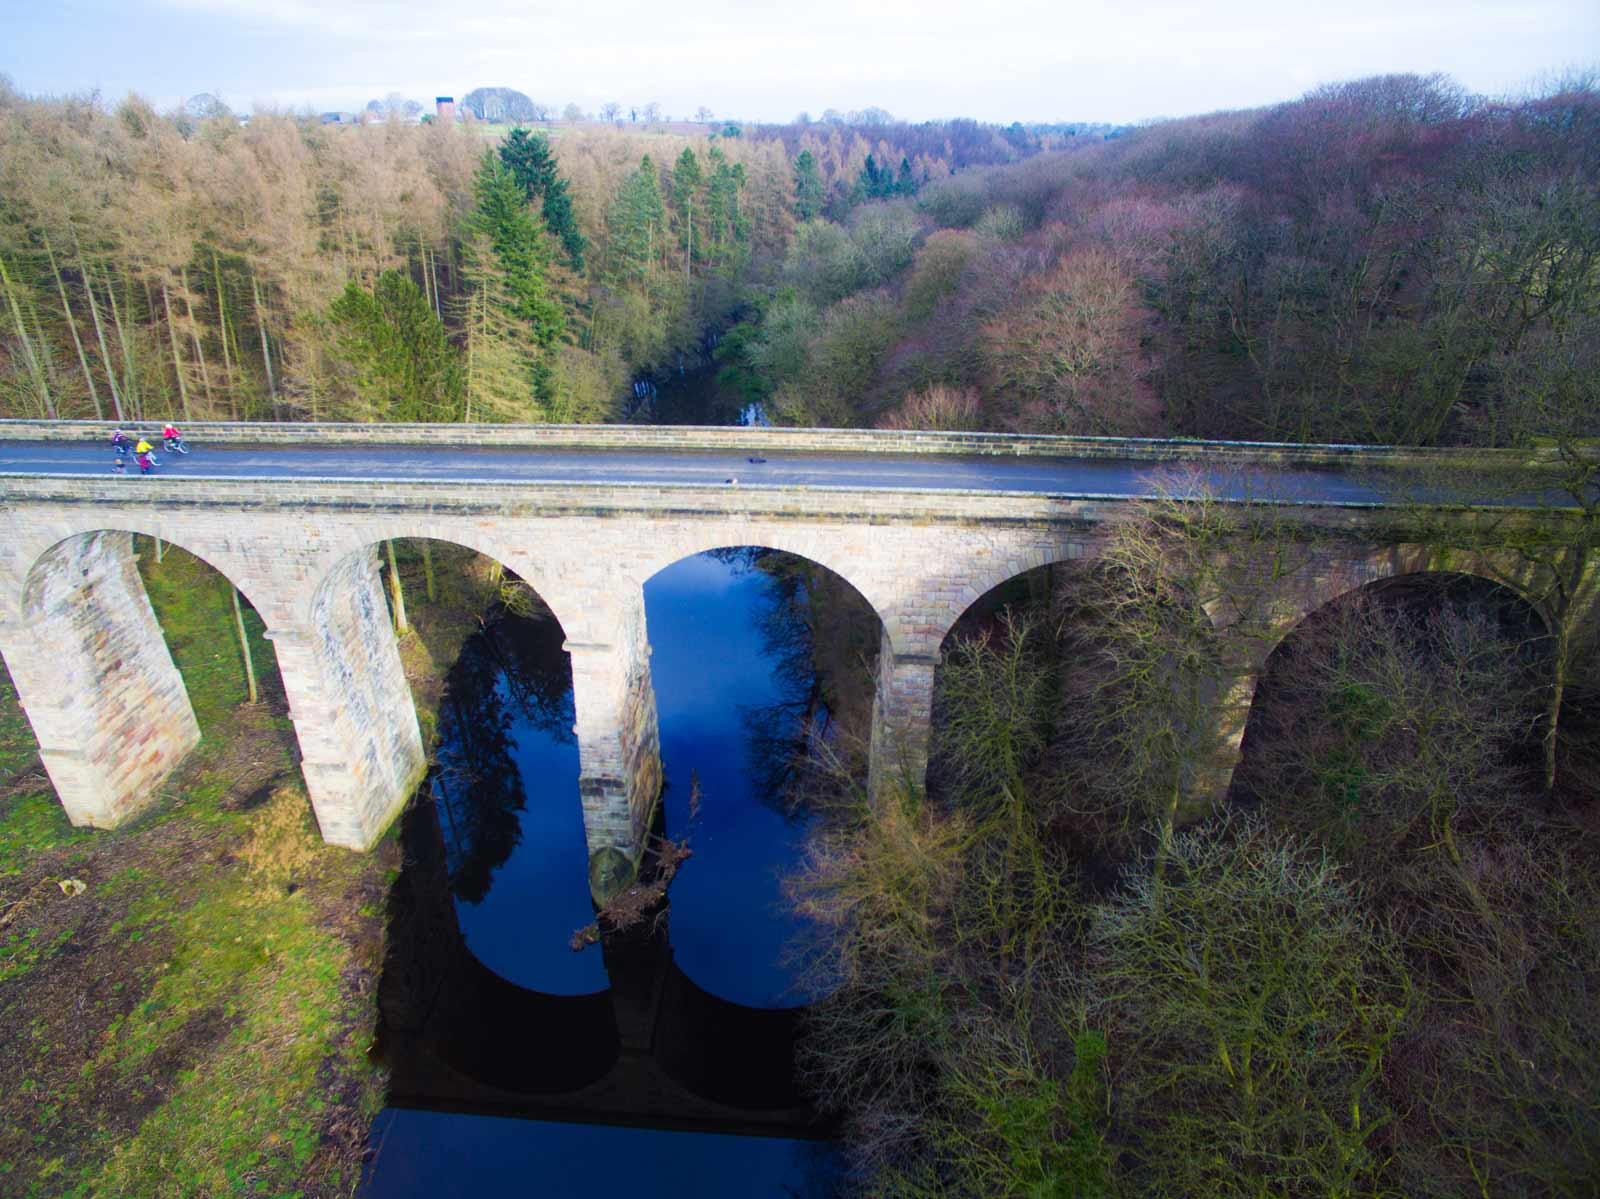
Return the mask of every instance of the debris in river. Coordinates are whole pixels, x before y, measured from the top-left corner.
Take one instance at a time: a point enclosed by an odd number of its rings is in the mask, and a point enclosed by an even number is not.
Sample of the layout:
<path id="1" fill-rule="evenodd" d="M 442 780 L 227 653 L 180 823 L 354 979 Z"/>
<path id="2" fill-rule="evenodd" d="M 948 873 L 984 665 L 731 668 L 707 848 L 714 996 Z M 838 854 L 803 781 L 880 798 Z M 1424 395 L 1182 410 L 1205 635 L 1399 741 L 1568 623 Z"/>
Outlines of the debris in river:
<path id="1" fill-rule="evenodd" d="M 598 920 L 575 931 L 569 942 L 571 949 L 576 952 L 600 941 L 603 931 L 612 933 L 625 932 L 641 924 L 648 917 L 658 922 L 665 910 L 661 905 L 671 883 L 682 863 L 693 854 L 685 841 L 661 839 L 654 848 L 655 868 L 653 879 L 648 883 L 636 883 L 619 893 L 598 910 Z"/>

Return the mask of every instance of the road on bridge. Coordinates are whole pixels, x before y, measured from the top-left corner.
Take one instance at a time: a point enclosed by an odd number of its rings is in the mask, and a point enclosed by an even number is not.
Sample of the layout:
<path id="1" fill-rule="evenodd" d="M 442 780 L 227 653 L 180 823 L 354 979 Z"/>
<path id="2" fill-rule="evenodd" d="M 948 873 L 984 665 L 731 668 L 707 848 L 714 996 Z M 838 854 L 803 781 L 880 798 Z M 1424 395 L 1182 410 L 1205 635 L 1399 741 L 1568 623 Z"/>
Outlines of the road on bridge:
<path id="1" fill-rule="evenodd" d="M 125 480 L 131 489 L 160 486 L 162 476 L 239 480 L 433 481 L 455 483 L 828 488 L 852 490 L 961 491 L 1087 498 L 1140 498 L 1173 488 L 1175 480 L 1199 480 L 1224 498 L 1363 506 L 1397 501 L 1398 489 L 1378 489 L 1376 475 L 1300 466 L 1236 466 L 1194 462 L 984 455 L 773 453 L 759 460 L 740 453 L 393 445 L 324 447 L 212 445 L 197 444 L 188 457 L 164 453 L 155 478 L 142 478 L 131 462 Z M 108 447 L 77 442 L 0 440 L 0 475 L 101 476 L 109 474 L 114 457 Z"/>

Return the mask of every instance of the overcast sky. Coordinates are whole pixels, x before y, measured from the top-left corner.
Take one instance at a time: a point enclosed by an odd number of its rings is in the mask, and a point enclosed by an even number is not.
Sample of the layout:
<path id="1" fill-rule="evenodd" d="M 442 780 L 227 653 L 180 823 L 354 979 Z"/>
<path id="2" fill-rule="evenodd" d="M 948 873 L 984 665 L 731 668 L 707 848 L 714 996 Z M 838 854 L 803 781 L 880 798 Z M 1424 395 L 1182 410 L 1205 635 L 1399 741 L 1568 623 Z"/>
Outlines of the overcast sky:
<path id="1" fill-rule="evenodd" d="M 997 122 L 1064 119 L 1121 122 L 1257 105 L 1297 96 L 1316 84 L 1388 72 L 1445 72 L 1475 92 L 1518 94 L 1541 77 L 1600 64 L 1600 2 L 1585 0 L 1195 0 L 1179 3 L 1118 0 L 709 0 L 698 3 L 496 0 L 0 0 L 0 70 L 27 94 L 53 94 L 97 89 L 113 98 L 137 90 L 165 108 L 198 91 L 214 91 L 232 105 L 352 109 L 394 90 L 424 101 L 486 85 L 512 86 L 543 102 L 593 109 L 613 98 L 626 106 L 658 101 L 674 116 L 705 105 L 721 116 L 770 120 L 878 105 L 909 121 L 964 115 Z"/>

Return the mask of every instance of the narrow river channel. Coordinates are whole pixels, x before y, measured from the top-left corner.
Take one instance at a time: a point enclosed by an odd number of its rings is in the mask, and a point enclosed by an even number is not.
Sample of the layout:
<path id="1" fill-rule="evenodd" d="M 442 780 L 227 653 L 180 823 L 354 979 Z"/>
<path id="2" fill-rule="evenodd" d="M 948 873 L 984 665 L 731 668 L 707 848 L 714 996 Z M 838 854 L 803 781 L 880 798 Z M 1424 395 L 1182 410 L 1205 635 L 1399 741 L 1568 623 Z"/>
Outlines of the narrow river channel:
<path id="1" fill-rule="evenodd" d="M 666 787 L 657 832 L 690 848 L 656 926 L 574 952 L 572 934 L 595 919 L 587 883 L 570 671 L 557 622 L 504 615 L 470 638 L 450 675 L 439 718 L 438 765 L 405 821 L 406 860 L 391 916 L 392 953 L 380 992 L 383 1052 L 392 1072 L 391 1105 L 375 1120 L 363 1193 L 369 1199 L 451 1195 L 498 1196 L 829 1196 L 838 1190 L 840 1167 L 824 1129 L 793 1083 L 796 1013 L 813 996 L 795 952 L 809 930 L 784 902 L 779 881 L 798 862 L 811 817 L 785 803 L 785 762 L 805 719 L 819 716 L 816 683 L 792 576 L 747 549 L 700 554 L 661 571 L 644 588 Z"/>

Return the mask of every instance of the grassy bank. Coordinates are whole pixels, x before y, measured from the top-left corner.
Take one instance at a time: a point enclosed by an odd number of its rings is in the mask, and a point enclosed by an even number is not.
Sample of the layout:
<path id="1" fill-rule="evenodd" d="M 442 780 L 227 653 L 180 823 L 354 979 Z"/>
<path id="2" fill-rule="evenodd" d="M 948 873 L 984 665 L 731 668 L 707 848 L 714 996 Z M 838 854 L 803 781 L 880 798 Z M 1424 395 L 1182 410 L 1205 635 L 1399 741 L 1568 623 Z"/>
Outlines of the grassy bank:
<path id="1" fill-rule="evenodd" d="M 262 698 L 248 701 L 228 584 L 196 559 L 169 547 L 158 564 L 150 544 L 140 540 L 146 583 L 201 723 L 202 745 L 166 783 L 153 810 L 115 832 L 73 829 L 55 799 L 9 677 L 0 675 L 0 1045 L 0 1192 L 8 1196 L 334 1196 L 354 1193 L 371 1117 L 382 1103 L 384 1077 L 367 1059 L 383 945 L 385 899 L 400 858 L 392 840 L 366 856 L 322 845 L 295 763 L 293 735 L 271 649 L 253 612 L 245 611 Z M 435 661 L 453 658 L 411 636 L 403 647 L 424 707 L 437 693 Z M 417 623 L 458 645 L 462 622 L 431 620 L 424 606 Z"/>

